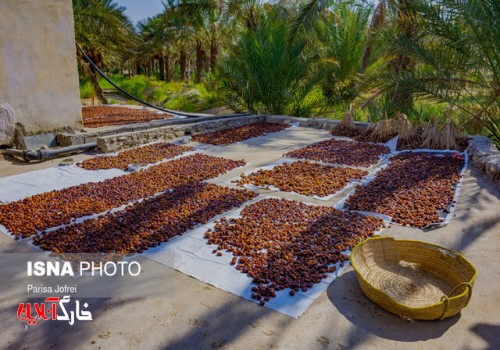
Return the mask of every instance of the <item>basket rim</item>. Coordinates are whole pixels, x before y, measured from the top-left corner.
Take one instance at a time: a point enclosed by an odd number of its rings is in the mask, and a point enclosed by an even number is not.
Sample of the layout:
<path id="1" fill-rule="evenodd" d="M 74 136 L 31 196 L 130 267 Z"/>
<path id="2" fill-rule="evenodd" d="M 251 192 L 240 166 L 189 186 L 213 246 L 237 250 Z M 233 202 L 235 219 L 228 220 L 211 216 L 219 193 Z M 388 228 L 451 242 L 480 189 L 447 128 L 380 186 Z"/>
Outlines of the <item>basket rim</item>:
<path id="1" fill-rule="evenodd" d="M 469 282 L 467 283 L 473 284 L 478 274 L 477 270 L 473 264 L 459 252 L 451 249 L 445 248 L 441 246 L 434 244 L 422 241 L 414 240 L 396 239 L 393 237 L 385 237 L 380 236 L 369 238 L 357 244 L 352 250 L 350 256 L 350 263 L 357 275 L 364 283 L 368 285 L 372 288 L 384 294 L 391 302 L 395 304 L 399 307 L 408 309 L 409 310 L 422 310 L 439 306 L 443 305 L 445 303 L 442 300 L 436 303 L 420 307 L 412 307 L 405 304 L 402 304 L 384 292 L 379 289 L 375 287 L 365 279 L 363 275 L 357 268 L 352 258 L 352 256 L 356 250 L 371 241 L 380 240 L 384 240 L 402 242 L 417 243 L 442 249 L 452 253 L 457 256 L 462 258 L 467 263 L 472 267 L 474 273 Z M 464 297 L 470 292 L 468 288 L 465 288 L 463 292 L 455 296 L 448 297 L 449 300 L 457 300 Z"/>

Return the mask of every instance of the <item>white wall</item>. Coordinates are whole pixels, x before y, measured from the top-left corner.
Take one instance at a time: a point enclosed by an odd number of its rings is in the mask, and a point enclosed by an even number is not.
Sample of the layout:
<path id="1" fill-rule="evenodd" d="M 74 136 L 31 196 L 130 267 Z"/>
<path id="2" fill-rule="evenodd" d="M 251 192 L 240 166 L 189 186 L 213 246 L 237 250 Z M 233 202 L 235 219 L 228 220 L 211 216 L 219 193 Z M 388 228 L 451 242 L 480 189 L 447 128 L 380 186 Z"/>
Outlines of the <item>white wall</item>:
<path id="1" fill-rule="evenodd" d="M 11 105 L 18 123 L 23 124 L 27 133 L 36 133 L 66 127 L 76 128 L 81 127 L 81 106 L 79 96 L 78 76 L 74 36 L 72 0 L 0 0 L 0 104 L 7 103 Z"/>

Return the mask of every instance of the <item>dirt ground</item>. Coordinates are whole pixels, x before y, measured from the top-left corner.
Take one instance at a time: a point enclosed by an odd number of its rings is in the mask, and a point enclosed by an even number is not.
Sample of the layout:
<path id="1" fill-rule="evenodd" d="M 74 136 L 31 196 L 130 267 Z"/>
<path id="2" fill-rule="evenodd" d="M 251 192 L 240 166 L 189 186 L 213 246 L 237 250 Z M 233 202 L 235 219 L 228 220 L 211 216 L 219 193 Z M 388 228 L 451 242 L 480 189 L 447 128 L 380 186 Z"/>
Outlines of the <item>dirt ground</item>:
<path id="1" fill-rule="evenodd" d="M 213 287 L 152 261 L 144 261 L 143 269 L 169 269 L 174 292 L 163 296 L 128 299 L 118 298 L 97 299 L 91 302 L 94 318 L 93 322 L 81 322 L 71 326 L 64 322 L 43 322 L 25 331 L 16 315 L 18 299 L 0 299 L 0 348 L 23 349 L 192 349 L 228 348 L 232 349 L 500 349 L 500 194 L 482 173 L 472 167 L 467 170 L 454 218 L 447 227 L 428 232 L 394 225 L 383 231 L 382 236 L 422 240 L 460 251 L 477 267 L 478 273 L 471 302 L 459 315 L 442 321 L 424 322 L 411 322 L 385 312 L 366 298 L 359 288 L 353 268 L 347 268 L 311 306 L 300 318 L 294 319 Z M 217 184 L 243 172 L 279 159 L 283 153 L 329 137 L 326 131 L 302 128 L 295 128 L 232 145 L 207 147 L 206 153 L 233 159 L 245 159 L 249 165 L 210 181 Z M 59 164 L 60 160 L 29 166 L 0 159 L 0 177 Z M 36 250 L 25 242 L 16 241 L 4 234 L 0 234 L 0 252 L 27 252 Z M 331 205 L 340 199 L 334 198 L 327 202 L 310 200 L 318 204 Z M 84 159 L 87 155 L 77 155 L 74 160 Z M 277 196 L 287 198 L 291 195 L 272 193 Z M 5 285 L 10 281 L 0 281 Z"/>

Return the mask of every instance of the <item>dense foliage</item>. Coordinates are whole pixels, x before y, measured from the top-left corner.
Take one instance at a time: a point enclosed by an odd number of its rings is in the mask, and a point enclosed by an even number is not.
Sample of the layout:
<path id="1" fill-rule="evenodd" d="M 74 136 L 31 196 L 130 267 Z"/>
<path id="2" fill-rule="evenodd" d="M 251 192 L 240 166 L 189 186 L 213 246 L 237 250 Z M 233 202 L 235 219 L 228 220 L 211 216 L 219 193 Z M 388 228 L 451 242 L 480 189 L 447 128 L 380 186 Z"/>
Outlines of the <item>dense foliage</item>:
<path id="1" fill-rule="evenodd" d="M 405 113 L 417 128 L 430 120 L 445 125 L 451 118 L 465 131 L 486 133 L 496 142 L 500 142 L 498 97 L 500 93 L 499 61 L 500 51 L 500 10 L 495 0 L 382 0 L 374 4 L 358 0 L 257 1 L 252 0 L 169 0 L 164 2 L 164 11 L 133 26 L 124 14 L 124 10 L 111 0 L 73 0 L 76 38 L 93 60 L 110 73 L 118 74 L 122 84 L 140 97 L 165 106 L 193 109 L 227 106 L 235 110 L 303 116 L 342 116 L 351 105 L 357 118 L 375 121 Z M 82 95 L 103 97 L 94 72 L 81 61 Z M 190 91 L 191 101 L 185 104 L 185 91 Z"/>

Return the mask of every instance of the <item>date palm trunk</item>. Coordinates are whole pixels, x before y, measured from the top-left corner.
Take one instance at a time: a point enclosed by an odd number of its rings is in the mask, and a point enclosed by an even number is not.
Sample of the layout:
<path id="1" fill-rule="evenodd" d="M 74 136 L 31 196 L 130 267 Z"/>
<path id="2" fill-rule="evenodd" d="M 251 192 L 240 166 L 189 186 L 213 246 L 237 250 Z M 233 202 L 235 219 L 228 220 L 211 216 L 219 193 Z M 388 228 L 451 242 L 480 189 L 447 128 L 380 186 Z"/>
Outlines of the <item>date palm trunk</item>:
<path id="1" fill-rule="evenodd" d="M 187 55 L 185 49 L 181 49 L 180 54 L 179 62 L 180 66 L 180 80 L 181 82 L 185 82 L 186 80 L 186 75 L 187 59 Z"/>
<path id="2" fill-rule="evenodd" d="M 201 81 L 201 74 L 203 69 L 203 65 L 204 55 L 203 45 L 201 41 L 197 41 L 196 44 L 196 53 L 195 74 L 195 79 L 196 83 L 200 83 Z"/>
<path id="3" fill-rule="evenodd" d="M 165 64 L 164 55 L 162 54 L 160 54 L 159 59 L 159 80 L 165 81 Z"/>
<path id="4" fill-rule="evenodd" d="M 90 67 L 89 72 L 90 80 L 97 98 L 101 100 L 103 104 L 107 104 L 108 102 L 104 95 L 102 90 L 99 84 L 99 79 L 98 74 L 93 67 Z"/>
<path id="5" fill-rule="evenodd" d="M 217 62 L 219 50 L 217 41 L 214 39 L 212 39 L 210 43 L 210 69 L 212 73 L 215 72 L 216 66 L 217 66 Z"/>
<path id="6" fill-rule="evenodd" d="M 170 67 L 170 55 L 166 55 L 165 58 L 165 81 L 168 82 L 172 80 L 172 71 Z"/>
<path id="7" fill-rule="evenodd" d="M 165 80 L 168 82 L 172 81 L 171 80 L 171 73 L 170 60 L 170 56 L 168 55 L 166 55 L 165 60 Z"/>
<path id="8" fill-rule="evenodd" d="M 414 35 L 416 29 L 413 23 L 413 14 L 407 8 L 408 0 L 398 0 L 398 15 L 397 19 L 398 29 L 407 39 L 411 39 Z M 398 112 L 407 113 L 413 109 L 413 103 L 414 101 L 412 92 L 402 92 L 397 89 L 388 94 L 388 96 L 394 109 L 394 113 Z M 400 75 L 407 73 L 414 69 L 415 63 L 412 58 L 403 54 L 400 54 L 388 63 L 390 69 L 394 70 L 395 74 Z"/>

